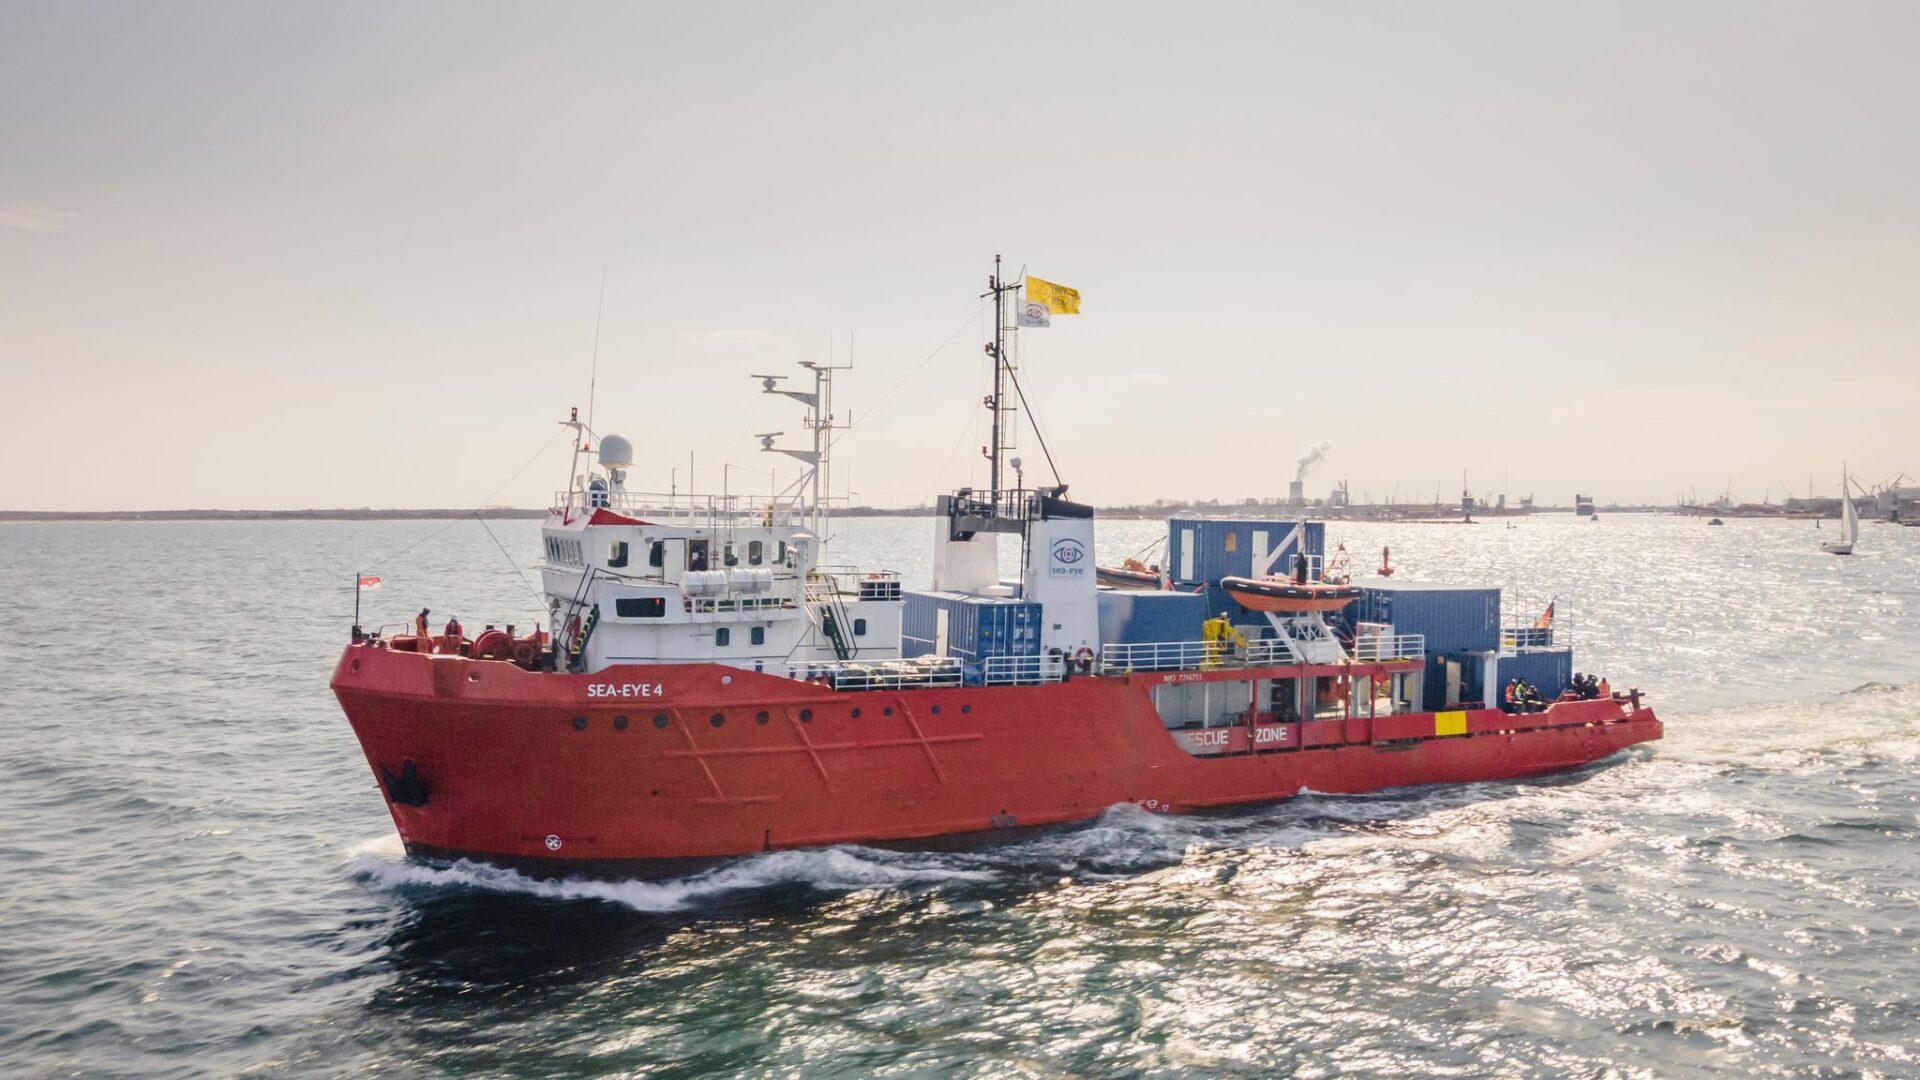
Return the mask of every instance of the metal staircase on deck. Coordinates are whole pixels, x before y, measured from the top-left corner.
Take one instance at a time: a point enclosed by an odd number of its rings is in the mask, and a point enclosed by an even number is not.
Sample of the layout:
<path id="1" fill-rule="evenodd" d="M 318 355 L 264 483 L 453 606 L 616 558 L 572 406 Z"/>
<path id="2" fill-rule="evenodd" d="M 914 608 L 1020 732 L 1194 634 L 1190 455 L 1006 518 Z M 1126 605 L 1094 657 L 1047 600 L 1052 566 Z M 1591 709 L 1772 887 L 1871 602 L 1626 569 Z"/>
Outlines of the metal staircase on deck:
<path id="1" fill-rule="evenodd" d="M 808 612 L 823 635 L 832 644 L 836 658 L 841 661 L 852 659 L 859 650 L 847 637 L 845 630 L 849 622 L 844 604 L 831 578 L 817 578 L 809 576 L 805 584 L 804 594 Z"/>

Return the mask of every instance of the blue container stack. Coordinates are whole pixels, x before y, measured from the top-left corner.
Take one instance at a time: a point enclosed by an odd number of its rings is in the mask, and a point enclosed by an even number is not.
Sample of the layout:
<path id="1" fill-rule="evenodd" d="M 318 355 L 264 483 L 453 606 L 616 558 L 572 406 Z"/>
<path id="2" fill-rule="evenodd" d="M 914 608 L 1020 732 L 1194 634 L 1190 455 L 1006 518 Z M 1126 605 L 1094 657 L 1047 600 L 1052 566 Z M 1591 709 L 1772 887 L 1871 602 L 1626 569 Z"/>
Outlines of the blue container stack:
<path id="1" fill-rule="evenodd" d="M 1204 622 L 1208 615 L 1205 595 L 1187 592 L 1132 590 L 1106 590 L 1097 595 L 1100 640 L 1104 644 L 1135 644 L 1198 641 L 1202 636 Z"/>
<path id="2" fill-rule="evenodd" d="M 1215 584 L 1227 576 L 1249 577 L 1260 576 L 1253 562 L 1257 546 L 1264 546 L 1269 554 L 1291 536 L 1299 522 L 1194 518 L 1171 518 L 1168 522 L 1167 563 L 1165 568 L 1177 585 Z M 1302 532 L 1307 555 L 1317 557 L 1324 553 L 1325 524 L 1309 521 Z M 1294 549 L 1289 544 L 1267 572 L 1284 575 L 1291 572 Z"/>
<path id="3" fill-rule="evenodd" d="M 1369 579 L 1361 582 L 1364 595 L 1348 609 L 1354 621 L 1391 624 L 1396 634 L 1423 634 L 1428 655 L 1497 650 L 1500 643 L 1500 590 L 1496 588 L 1466 587 Z"/>
<path id="4" fill-rule="evenodd" d="M 1551 701 L 1570 687 L 1573 670 L 1572 651 L 1564 648 L 1534 650 L 1498 656 L 1495 676 L 1498 691 L 1503 692 L 1506 685 L 1515 678 L 1521 678 L 1534 687 L 1542 698 Z"/>
<path id="5" fill-rule="evenodd" d="M 1028 601 L 954 593 L 909 591 L 904 594 L 902 648 L 903 656 L 912 657 L 935 653 L 938 649 L 940 612 L 947 612 L 947 654 L 975 664 L 994 657 L 1026 657 L 1039 655 L 1042 625 L 1042 605 Z"/>

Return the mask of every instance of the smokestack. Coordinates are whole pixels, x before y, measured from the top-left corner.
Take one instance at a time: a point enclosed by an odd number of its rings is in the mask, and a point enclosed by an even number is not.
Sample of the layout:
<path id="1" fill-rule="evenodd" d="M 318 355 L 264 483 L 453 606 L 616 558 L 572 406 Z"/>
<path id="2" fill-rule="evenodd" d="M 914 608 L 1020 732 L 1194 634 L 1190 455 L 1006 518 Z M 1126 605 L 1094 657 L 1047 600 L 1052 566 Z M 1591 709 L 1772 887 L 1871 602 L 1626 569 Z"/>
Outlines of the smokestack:
<path id="1" fill-rule="evenodd" d="M 1301 507 L 1305 505 L 1303 486 L 1303 482 L 1296 479 L 1289 484 L 1287 505 L 1291 507 Z"/>

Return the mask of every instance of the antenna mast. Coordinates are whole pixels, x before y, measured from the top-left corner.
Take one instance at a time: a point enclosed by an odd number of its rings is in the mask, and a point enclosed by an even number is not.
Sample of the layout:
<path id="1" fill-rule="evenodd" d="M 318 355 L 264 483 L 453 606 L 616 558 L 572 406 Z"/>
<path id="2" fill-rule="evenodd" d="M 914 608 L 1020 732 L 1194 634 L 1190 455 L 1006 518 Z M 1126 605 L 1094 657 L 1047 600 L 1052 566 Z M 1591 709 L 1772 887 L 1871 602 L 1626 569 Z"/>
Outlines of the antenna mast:
<path id="1" fill-rule="evenodd" d="M 589 409 L 588 428 L 592 429 L 595 399 L 597 388 L 597 360 L 604 306 L 604 297 L 607 274 L 607 266 L 603 263 L 603 272 L 596 314 L 596 322 L 590 376 Z"/>
<path id="2" fill-rule="evenodd" d="M 826 365 L 803 360 L 800 365 L 814 373 L 814 388 L 811 392 L 783 389 L 779 385 L 784 376 L 761 375 L 763 392 L 788 397 L 807 405 L 808 413 L 803 422 L 812 434 L 812 448 L 807 451 L 773 447 L 773 440 L 783 432 L 760 433 L 763 450 L 785 454 L 808 465 L 812 501 L 810 526 L 824 551 L 829 539 L 826 532 L 830 516 L 831 447 L 834 441 L 833 432 L 850 429 L 852 422 L 850 414 L 844 422 L 837 422 L 832 408 L 832 374 L 837 371 L 851 370 L 852 364 L 836 366 L 829 361 Z"/>
<path id="3" fill-rule="evenodd" d="M 1003 488 L 1003 460 L 1014 426 L 1005 420 L 1003 413 L 1011 411 L 1004 401 L 1004 375 L 1006 371 L 1006 316 L 1004 298 L 1007 292 L 1017 289 L 1019 285 L 1006 283 L 1002 278 L 1002 256 L 996 253 L 994 272 L 989 281 L 989 294 L 994 300 L 995 322 L 994 342 L 985 349 L 994 361 L 992 394 L 985 403 L 992 413 L 992 430 L 989 456 L 991 468 L 990 483 L 996 513 Z"/>

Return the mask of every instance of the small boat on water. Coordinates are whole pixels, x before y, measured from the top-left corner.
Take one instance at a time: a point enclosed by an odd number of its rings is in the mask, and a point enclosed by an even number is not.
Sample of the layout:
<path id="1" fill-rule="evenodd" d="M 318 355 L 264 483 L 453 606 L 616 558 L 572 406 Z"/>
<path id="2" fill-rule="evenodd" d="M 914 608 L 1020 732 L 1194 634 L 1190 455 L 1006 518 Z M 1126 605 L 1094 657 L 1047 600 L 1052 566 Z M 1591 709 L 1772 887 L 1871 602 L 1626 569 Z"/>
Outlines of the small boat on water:
<path id="1" fill-rule="evenodd" d="M 1160 571 L 1155 567 L 1146 566 L 1136 559 L 1128 558 L 1119 566 L 1095 566 L 1097 584 L 1124 589 L 1161 589 L 1164 583 Z"/>
<path id="2" fill-rule="evenodd" d="M 1721 519 L 1717 517 L 1711 519 L 1706 523 L 1710 526 L 1723 526 L 1725 522 Z"/>
<path id="3" fill-rule="evenodd" d="M 1219 586 L 1243 607 L 1251 611 L 1285 613 L 1328 613 L 1341 610 L 1363 594 L 1359 587 L 1348 585 L 1296 581 L 1284 578 L 1253 579 L 1238 577 L 1224 577 Z"/>
<path id="4" fill-rule="evenodd" d="M 1858 515 L 1848 489 L 1848 480 L 1843 470 L 1841 501 L 1842 512 L 1841 521 L 1841 535 L 1838 541 L 1821 544 L 1821 550 L 1827 553 L 1837 555 L 1851 555 L 1858 539 L 1859 527 Z"/>

